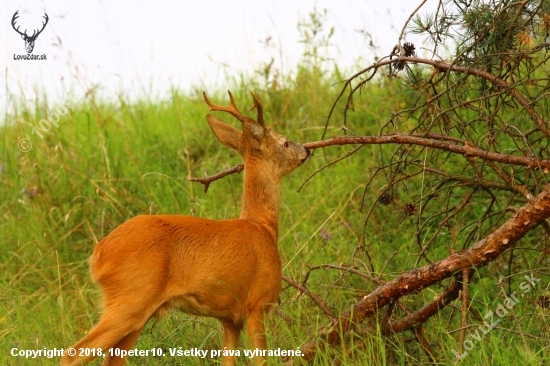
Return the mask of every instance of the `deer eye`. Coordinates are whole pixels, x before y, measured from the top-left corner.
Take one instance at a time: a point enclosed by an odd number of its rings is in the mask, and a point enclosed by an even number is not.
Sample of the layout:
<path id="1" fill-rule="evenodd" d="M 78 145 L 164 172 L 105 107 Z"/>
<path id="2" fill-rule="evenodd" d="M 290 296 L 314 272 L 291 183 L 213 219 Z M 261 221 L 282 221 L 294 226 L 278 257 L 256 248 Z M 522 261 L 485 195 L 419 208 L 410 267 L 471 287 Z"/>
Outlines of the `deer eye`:
<path id="1" fill-rule="evenodd" d="M 289 145 L 288 141 L 285 141 L 284 146 L 286 148 L 290 147 L 289 146 Z"/>

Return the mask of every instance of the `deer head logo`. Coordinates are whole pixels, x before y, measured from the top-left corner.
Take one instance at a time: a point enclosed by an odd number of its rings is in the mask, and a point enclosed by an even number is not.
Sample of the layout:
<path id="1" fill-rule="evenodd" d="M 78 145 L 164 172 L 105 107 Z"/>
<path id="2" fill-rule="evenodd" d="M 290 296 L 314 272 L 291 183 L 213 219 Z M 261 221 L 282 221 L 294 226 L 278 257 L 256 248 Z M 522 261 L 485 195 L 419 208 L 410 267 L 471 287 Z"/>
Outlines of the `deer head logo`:
<path id="1" fill-rule="evenodd" d="M 38 36 L 44 29 L 47 24 L 49 19 L 48 14 L 44 13 L 45 22 L 43 22 L 42 29 L 38 30 L 37 29 L 33 30 L 33 33 L 30 37 L 27 33 L 27 29 L 23 34 L 19 29 L 18 25 L 16 29 L 16 23 L 15 25 L 16 20 L 19 16 L 17 10 L 12 18 L 12 26 L 17 33 L 19 33 L 25 42 L 25 47 L 28 54 L 32 53 L 34 46 L 36 40 Z"/>

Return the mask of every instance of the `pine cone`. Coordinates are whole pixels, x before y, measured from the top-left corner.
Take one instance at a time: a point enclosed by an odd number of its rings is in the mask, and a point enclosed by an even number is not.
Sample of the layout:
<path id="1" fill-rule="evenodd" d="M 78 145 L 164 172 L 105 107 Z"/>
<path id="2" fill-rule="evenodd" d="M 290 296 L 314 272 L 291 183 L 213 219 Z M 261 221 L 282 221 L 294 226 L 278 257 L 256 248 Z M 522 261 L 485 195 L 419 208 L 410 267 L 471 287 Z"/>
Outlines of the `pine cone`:
<path id="1" fill-rule="evenodd" d="M 405 205 L 404 208 L 405 215 L 410 216 L 416 214 L 417 210 L 417 209 L 416 205 L 412 203 L 409 203 Z"/>
<path id="2" fill-rule="evenodd" d="M 414 44 L 407 42 L 403 44 L 404 56 L 409 57 L 414 56 L 415 52 L 415 48 Z"/>
<path id="3" fill-rule="evenodd" d="M 379 196 L 378 201 L 378 202 L 384 206 L 387 206 L 393 203 L 393 197 L 386 191 Z"/>

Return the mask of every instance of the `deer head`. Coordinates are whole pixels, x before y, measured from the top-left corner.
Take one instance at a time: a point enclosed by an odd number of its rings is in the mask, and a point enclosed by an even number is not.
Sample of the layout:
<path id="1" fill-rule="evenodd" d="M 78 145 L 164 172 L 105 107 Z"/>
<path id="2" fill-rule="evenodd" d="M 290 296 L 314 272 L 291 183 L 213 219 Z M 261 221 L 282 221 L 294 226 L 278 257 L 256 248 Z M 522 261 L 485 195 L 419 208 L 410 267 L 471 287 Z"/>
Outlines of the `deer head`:
<path id="1" fill-rule="evenodd" d="M 33 34 L 31 36 L 27 35 L 27 30 L 23 33 L 19 31 L 19 25 L 16 29 L 16 23 L 15 25 L 16 20 L 19 16 L 17 10 L 12 18 L 12 23 L 11 21 L 12 26 L 17 33 L 19 33 L 25 42 L 25 46 L 27 53 L 32 53 L 34 46 L 36 40 L 38 36 L 44 29 L 47 24 L 49 19 L 48 14 L 44 13 L 45 22 L 43 22 L 42 29 L 38 30 L 37 29 L 33 30 Z"/>
<path id="2" fill-rule="evenodd" d="M 308 149 L 302 145 L 291 141 L 265 125 L 262 106 L 259 98 L 251 92 L 254 103 L 250 110 L 257 109 L 257 121 L 242 114 L 236 106 L 232 95 L 229 91 L 230 106 L 214 106 L 203 92 L 203 96 L 211 111 L 220 111 L 229 113 L 242 123 L 242 132 L 211 115 L 207 115 L 207 122 L 218 139 L 222 144 L 235 150 L 244 158 L 244 181 L 242 202 L 241 219 L 254 220 L 262 223 L 272 234 L 276 241 L 278 230 L 279 206 L 280 197 L 279 193 L 280 185 L 283 176 L 291 172 L 307 160 L 310 153 Z"/>
<path id="3" fill-rule="evenodd" d="M 207 115 L 207 120 L 215 135 L 222 144 L 239 152 L 245 162 L 245 170 L 247 165 L 264 166 L 271 171 L 268 175 L 278 181 L 281 177 L 291 172 L 305 161 L 309 155 L 309 150 L 302 145 L 291 141 L 271 128 L 265 126 L 263 115 L 263 109 L 259 97 L 251 92 L 254 103 L 248 110 L 257 109 L 257 121 L 242 114 L 236 106 L 232 94 L 228 91 L 230 102 L 230 106 L 214 106 L 203 92 L 203 96 L 211 111 L 221 111 L 229 113 L 240 121 L 244 127 L 242 132 L 211 115 Z"/>

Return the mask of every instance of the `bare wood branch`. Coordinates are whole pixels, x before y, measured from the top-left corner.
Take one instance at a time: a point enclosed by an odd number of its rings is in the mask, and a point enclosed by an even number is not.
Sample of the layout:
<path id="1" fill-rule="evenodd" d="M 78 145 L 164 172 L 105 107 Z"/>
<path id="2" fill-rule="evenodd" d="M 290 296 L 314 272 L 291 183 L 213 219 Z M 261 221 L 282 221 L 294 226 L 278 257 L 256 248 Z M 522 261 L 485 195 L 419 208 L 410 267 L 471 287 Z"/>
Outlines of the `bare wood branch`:
<path id="1" fill-rule="evenodd" d="M 399 36 L 398 41 L 399 46 L 401 46 L 401 41 L 404 35 L 406 28 L 410 21 L 413 17 L 420 9 L 426 2 L 428 0 L 423 0 L 421 4 L 411 13 L 406 21 L 403 26 Z"/>
<path id="2" fill-rule="evenodd" d="M 467 317 L 469 297 L 468 285 L 469 283 L 469 269 L 463 269 L 462 274 L 463 279 L 462 280 L 462 323 L 462 329 L 460 335 L 459 344 L 461 348 L 461 353 L 464 353 L 463 346 L 466 335 L 467 325 Z"/>
<path id="3" fill-rule="evenodd" d="M 322 268 L 329 268 L 336 269 L 344 271 L 358 275 L 362 277 L 378 284 L 379 285 L 385 284 L 385 281 L 381 280 L 370 275 L 355 268 L 329 264 L 323 264 L 319 265 L 310 267 L 310 271 Z"/>
<path id="4" fill-rule="evenodd" d="M 456 207 L 452 208 L 454 212 L 448 215 L 441 221 L 439 223 L 434 233 L 429 240 L 422 248 L 415 262 L 415 267 L 417 266 L 421 258 L 423 257 L 430 246 L 435 240 L 437 236 L 443 227 L 467 205 L 470 201 L 474 193 L 474 189 L 470 189 L 464 196 L 460 204 Z"/>
<path id="5" fill-rule="evenodd" d="M 396 333 L 413 328 L 427 321 L 431 317 L 444 308 L 448 304 L 458 298 L 460 290 L 460 282 L 455 278 L 444 290 L 438 297 L 420 309 L 388 325 L 388 330 L 394 333 Z"/>
<path id="6" fill-rule="evenodd" d="M 294 322 L 292 318 L 285 313 L 280 309 L 277 307 L 275 307 L 274 312 L 278 315 L 285 321 L 290 324 L 291 324 Z"/>
<path id="7" fill-rule="evenodd" d="M 507 164 L 525 166 L 531 168 L 541 168 L 546 169 L 550 168 L 550 160 L 546 159 L 539 159 L 535 157 L 517 156 L 487 151 L 473 146 L 466 142 L 462 145 L 423 137 L 420 135 L 410 134 L 395 133 L 386 135 L 372 136 L 336 136 L 329 139 L 313 142 L 303 144 L 310 149 L 314 149 L 336 145 L 361 144 L 407 144 L 423 146 L 455 153 L 471 158 L 479 158 L 484 160 L 495 161 Z"/>
<path id="8" fill-rule="evenodd" d="M 337 345 L 341 339 L 341 334 L 351 329 L 353 325 L 372 315 L 378 310 L 395 300 L 405 295 L 415 292 L 451 276 L 465 268 L 478 268 L 486 265 L 494 260 L 511 247 L 528 232 L 550 216 L 550 185 L 546 185 L 542 192 L 524 206 L 519 209 L 517 213 L 485 238 L 469 248 L 452 254 L 444 260 L 413 270 L 398 277 L 381 286 L 354 305 L 353 309 L 348 310 L 341 314 L 339 318 L 334 320 L 325 328 L 319 332 L 319 339 L 313 339 L 301 347 L 304 360 L 309 361 L 314 357 L 320 341 L 332 346 Z"/>
<path id="9" fill-rule="evenodd" d="M 393 312 L 396 302 L 390 302 L 386 309 L 386 311 L 380 323 L 382 327 L 382 334 L 387 337 L 389 334 L 391 330 L 390 322 L 389 321 Z"/>
<path id="10" fill-rule="evenodd" d="M 524 166 L 532 168 L 550 169 L 550 159 L 539 159 L 535 157 L 517 156 L 487 151 L 473 146 L 465 141 L 462 146 L 454 142 L 460 141 L 455 138 L 451 139 L 439 137 L 435 134 L 430 134 L 432 138 L 422 137 L 425 135 L 395 133 L 391 134 L 375 136 L 336 136 L 329 139 L 302 144 L 309 149 L 316 149 L 330 146 L 339 145 L 339 146 L 357 144 L 363 145 L 374 144 L 406 144 L 423 146 L 456 153 L 468 158 L 480 158 L 480 159 L 514 165 Z M 213 175 L 199 178 L 195 177 L 188 178 L 191 181 L 196 181 L 204 184 L 204 191 L 207 192 L 210 183 L 231 174 L 241 172 L 244 168 L 244 164 L 240 164 Z M 342 158 L 345 158 L 358 150 L 354 149 Z"/>
<path id="11" fill-rule="evenodd" d="M 529 200 L 533 198 L 533 196 L 524 185 L 517 184 L 514 182 L 514 178 L 502 171 L 502 169 L 499 169 L 495 164 L 491 162 L 487 162 L 487 165 L 500 177 L 513 189 L 517 192 L 521 194 L 528 200 Z"/>
<path id="12" fill-rule="evenodd" d="M 359 87 L 372 78 L 372 76 L 376 73 L 377 69 L 383 66 L 398 62 L 407 62 L 430 65 L 442 71 L 450 71 L 464 73 L 485 79 L 501 87 L 505 88 L 510 95 L 521 104 L 531 119 L 537 126 L 540 131 L 548 138 L 550 138 L 550 131 L 546 123 L 538 113 L 534 109 L 531 102 L 526 99 L 519 91 L 505 81 L 490 73 L 485 71 L 473 68 L 461 66 L 444 62 L 416 57 L 406 57 L 402 56 L 388 60 L 384 60 L 376 63 L 358 72 L 347 79 L 338 98 L 335 100 L 334 105 L 336 104 L 348 86 L 355 79 L 364 73 L 372 71 L 373 75 L 363 80 L 351 90 L 350 94 L 353 94 Z"/>
<path id="13" fill-rule="evenodd" d="M 425 327 L 421 326 L 414 330 L 416 338 L 424 350 L 429 359 L 431 363 L 436 363 L 437 361 L 435 352 L 427 340 L 425 339 L 424 334 L 424 328 Z"/>
<path id="14" fill-rule="evenodd" d="M 550 236 L 550 224 L 546 221 L 542 221 L 541 224 L 544 228 L 545 229 L 548 236 Z"/>
<path id="15" fill-rule="evenodd" d="M 318 296 L 313 293 L 307 288 L 297 282 L 291 278 L 284 275 L 282 275 L 282 279 L 290 285 L 297 289 L 301 292 L 309 296 L 317 305 L 320 309 L 324 313 L 332 320 L 337 319 L 330 311 L 327 306 Z"/>
<path id="16" fill-rule="evenodd" d="M 205 194 L 208 190 L 209 184 L 214 181 L 222 178 L 228 175 L 241 172 L 244 168 L 244 164 L 239 164 L 235 166 L 213 175 L 199 178 L 194 177 L 190 177 L 189 180 L 199 182 L 204 185 L 204 190 Z"/>
<path id="17" fill-rule="evenodd" d="M 423 315 L 427 315 L 427 312 L 422 313 L 416 312 L 412 313 L 404 306 L 398 301 L 394 302 L 390 302 L 389 307 L 396 303 L 406 315 L 402 320 L 405 319 L 405 324 L 409 326 L 401 330 L 412 329 L 418 342 L 423 349 L 430 360 L 430 362 L 435 363 L 436 361 L 436 354 L 429 343 L 424 336 L 424 328 L 423 324 L 431 315 L 425 318 L 422 322 L 418 323 L 414 322 L 410 323 L 408 322 L 420 314 Z M 393 328 L 391 324 L 387 324 L 387 321 L 383 323 L 384 327 L 383 331 L 387 334 L 394 332 L 395 334 L 395 328 Z M 443 303 L 441 308 L 437 307 L 434 313 L 438 311 L 444 307 L 447 303 Z"/>
<path id="18" fill-rule="evenodd" d="M 446 178 L 446 179 L 468 184 L 472 185 L 473 184 L 486 188 L 490 188 L 509 191 L 512 192 L 518 192 L 517 190 L 507 184 L 490 181 L 477 177 L 471 179 L 463 177 L 456 175 L 451 175 L 443 171 L 433 168 L 421 165 L 413 161 L 412 164 L 421 167 L 424 171 L 438 175 Z"/>
<path id="19" fill-rule="evenodd" d="M 354 154 L 361 149 L 365 145 L 360 145 L 349 152 L 343 156 L 340 157 L 325 164 L 314 172 L 304 180 L 300 187 L 299 187 L 297 191 L 300 192 L 301 190 L 309 180 L 326 168 L 335 164 L 341 161 Z"/>

